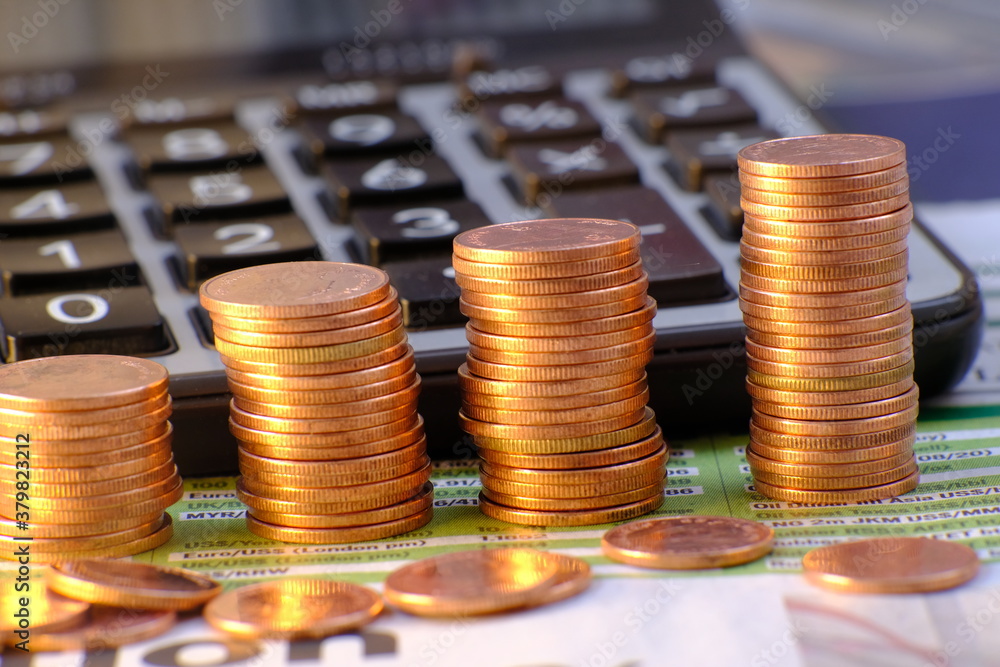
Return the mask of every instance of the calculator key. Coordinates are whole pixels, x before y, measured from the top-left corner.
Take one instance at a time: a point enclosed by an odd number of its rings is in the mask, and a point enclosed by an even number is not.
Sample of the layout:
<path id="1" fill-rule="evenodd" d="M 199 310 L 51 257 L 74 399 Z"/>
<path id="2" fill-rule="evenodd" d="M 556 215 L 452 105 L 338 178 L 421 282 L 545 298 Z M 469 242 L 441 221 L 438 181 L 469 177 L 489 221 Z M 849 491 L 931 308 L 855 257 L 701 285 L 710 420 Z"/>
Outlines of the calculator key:
<path id="1" fill-rule="evenodd" d="M 490 220 L 477 204 L 466 200 L 447 202 L 433 201 L 414 206 L 368 207 L 355 209 L 352 218 L 356 233 L 356 244 L 365 262 L 375 266 L 388 262 L 436 254 L 450 257 L 453 237 L 458 233 L 490 224 Z"/>
<path id="2" fill-rule="evenodd" d="M 66 180 L 91 177 L 92 171 L 71 137 L 65 133 L 56 133 L 24 140 L 13 140 L 0 142 L 0 188 L 23 185 L 49 183 L 60 183 Z"/>
<path id="3" fill-rule="evenodd" d="M 667 139 L 667 146 L 671 154 L 667 169 L 684 190 L 697 191 L 702 189 L 705 175 L 709 173 L 730 173 L 737 169 L 737 154 L 740 149 L 751 144 L 778 137 L 774 132 L 755 125 L 749 125 L 736 128 L 685 130 L 678 130 L 670 134 Z"/>
<path id="4" fill-rule="evenodd" d="M 460 197 L 464 193 L 461 181 L 448 164 L 439 156 L 418 152 L 415 159 L 399 157 L 388 158 L 376 157 L 357 159 L 328 161 L 323 166 L 323 174 L 330 184 L 334 193 L 336 214 L 343 220 L 347 220 L 351 209 L 357 206 L 417 201 L 430 198 Z"/>
<path id="5" fill-rule="evenodd" d="M 0 139 L 17 138 L 15 139 L 30 138 L 36 135 L 42 135 L 61 132 L 65 130 L 67 125 L 68 115 L 65 111 L 44 109 L 28 109 L 20 110 L 0 111 Z"/>
<path id="6" fill-rule="evenodd" d="M 225 272 L 260 264 L 321 258 L 317 244 L 303 223 L 293 215 L 177 226 L 173 235 L 178 246 L 178 266 L 184 282 L 190 289 L 195 289 L 202 281 Z"/>
<path id="7" fill-rule="evenodd" d="M 356 81 L 321 83 L 301 85 L 295 92 L 294 97 L 300 110 L 305 113 L 323 112 L 356 113 L 374 110 L 393 109 L 396 105 L 397 85 L 391 82 L 382 80 L 362 80 Z"/>
<path id="8" fill-rule="evenodd" d="M 134 125 L 127 130 L 126 137 L 135 152 L 138 165 L 145 170 L 181 170 L 200 169 L 206 166 L 221 164 L 234 160 L 241 164 L 254 162 L 260 159 L 259 152 L 250 134 L 230 120 L 208 122 L 194 126 Z"/>
<path id="9" fill-rule="evenodd" d="M 600 134 L 600 124 L 581 103 L 563 98 L 553 99 L 494 102 L 483 104 L 477 113 L 481 129 L 480 133 L 485 146 L 492 155 L 499 157 L 510 144 L 541 141 L 548 141 L 565 138 Z"/>
<path id="10" fill-rule="evenodd" d="M 290 202 L 284 189 L 266 166 L 258 165 L 231 171 L 222 171 L 194 174 L 157 174 L 148 178 L 148 186 L 153 195 L 159 200 L 162 210 L 153 214 L 150 219 L 154 232 L 163 237 L 169 237 L 174 224 L 196 223 L 201 221 L 279 213 L 290 211 Z"/>
<path id="11" fill-rule="evenodd" d="M 104 194 L 95 181 L 81 181 L 54 185 L 50 187 L 23 187 L 8 189 L 0 189 L 0 233 L 9 236 L 35 236 L 43 234 L 74 233 L 85 230 L 114 228 L 115 220 Z"/>
<path id="12" fill-rule="evenodd" d="M 649 275 L 648 293 L 663 305 L 673 305 L 725 298 L 731 294 L 726 284 L 720 264 L 657 191 L 641 187 L 625 187 L 592 192 L 567 193 L 555 198 L 544 209 L 547 214 L 558 217 L 590 217 L 623 220 L 638 226 L 642 234 L 640 252 L 645 269 Z"/>
<path id="13" fill-rule="evenodd" d="M 4 294 L 17 296 L 31 293 L 48 292 L 80 288 L 98 288 L 119 283 L 134 284 L 139 283 L 139 269 L 121 232 L 115 229 L 102 231 L 19 239 L 8 239 L 0 243 L 0 273 L 3 279 Z"/>
<path id="14" fill-rule="evenodd" d="M 0 300 L 0 322 L 5 344 L 4 356 L 7 362 L 54 355 L 99 353 L 131 355 L 147 355 L 169 351 L 171 345 L 164 320 L 155 308 L 151 293 L 144 287 L 127 287 L 118 284 L 101 290 L 76 290 L 72 292 L 18 297 Z"/>
<path id="15" fill-rule="evenodd" d="M 705 177 L 704 188 L 708 198 L 708 203 L 703 212 L 706 218 L 721 238 L 737 242 L 741 237 L 744 217 L 740 202 L 741 187 L 739 181 L 738 176 L 735 172 L 727 174 L 710 174 Z"/>
<path id="16" fill-rule="evenodd" d="M 612 73 L 610 94 L 615 97 L 624 97 L 627 93 L 637 89 L 682 84 L 690 82 L 711 82 L 715 80 L 715 65 L 704 59 L 692 59 L 678 53 L 653 56 L 641 56 L 630 59 L 623 66 Z"/>
<path id="17" fill-rule="evenodd" d="M 231 118 L 235 108 L 236 99 L 230 96 L 206 95 L 202 96 L 169 97 L 156 99 L 147 98 L 127 105 L 119 100 L 117 106 L 113 102 L 112 109 L 123 123 L 131 125 L 161 125 L 192 124 Z"/>
<path id="18" fill-rule="evenodd" d="M 531 65 L 516 68 L 472 72 L 459 86 L 458 92 L 460 103 L 467 108 L 476 103 L 488 100 L 504 100 L 521 99 L 540 96 L 559 96 L 562 92 L 562 81 L 553 73 L 540 65 Z"/>
<path id="19" fill-rule="evenodd" d="M 413 117 L 394 111 L 386 111 L 361 113 L 344 115 L 327 113 L 304 116 L 300 128 L 311 151 L 316 154 L 327 154 L 332 156 L 367 154 L 382 152 L 402 152 L 414 149 L 429 150 L 432 141 Z"/>
<path id="20" fill-rule="evenodd" d="M 644 136 L 650 143 L 659 143 L 666 134 L 678 128 L 735 124 L 753 122 L 757 120 L 756 112 L 738 91 L 719 85 L 676 88 L 661 91 L 651 90 L 640 90 L 632 95 L 632 104 Z"/>
<path id="21" fill-rule="evenodd" d="M 508 155 L 518 187 L 527 203 L 543 205 L 548 198 L 557 197 L 565 190 L 635 183 L 639 181 L 638 168 L 617 144 L 598 138 L 588 139 L 566 140 L 548 143 L 544 146 L 524 145 L 511 146 Z"/>
<path id="22" fill-rule="evenodd" d="M 455 281 L 450 256 L 432 259 L 386 263 L 382 267 L 388 275 L 390 282 L 397 288 L 405 326 L 411 330 L 420 331 L 434 327 L 462 324 L 467 320 L 459 309 L 460 290 Z"/>

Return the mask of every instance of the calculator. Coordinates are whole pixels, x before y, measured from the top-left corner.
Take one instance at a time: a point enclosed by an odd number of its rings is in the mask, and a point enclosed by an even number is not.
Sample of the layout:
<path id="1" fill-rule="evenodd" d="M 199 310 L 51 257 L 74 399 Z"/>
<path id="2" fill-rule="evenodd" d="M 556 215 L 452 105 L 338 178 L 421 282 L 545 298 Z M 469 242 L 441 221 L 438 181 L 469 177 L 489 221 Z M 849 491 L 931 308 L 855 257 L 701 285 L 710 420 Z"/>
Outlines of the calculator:
<path id="1" fill-rule="evenodd" d="M 198 304 L 198 285 L 214 275 L 255 264 L 319 259 L 370 264 L 385 269 L 398 293 L 423 386 L 420 404 L 432 457 L 461 459 L 474 453 L 458 427 L 458 369 L 467 346 L 450 257 L 452 238 L 463 231 L 489 224 L 554 216 L 622 219 L 639 226 L 650 295 L 657 300 L 655 357 L 648 367 L 650 403 L 667 435 L 746 427 L 751 405 L 745 391 L 744 330 L 738 305 L 740 213 L 736 155 L 742 146 L 781 136 L 823 133 L 821 101 L 796 99 L 737 39 L 740 2 L 723 8 L 707 1 L 608 0 L 525 2 L 459 0 L 437 6 L 401 1 L 336 3 L 172 2 L 145 18 L 176 30 L 186 22 L 231 47 L 223 54 L 180 47 L 163 58 L 137 57 L 44 67 L 28 58 L 5 58 L 0 79 L 0 313 L 4 362 L 58 354 L 109 353 L 153 358 L 170 370 L 175 456 L 183 475 L 221 474 L 236 471 L 236 444 L 227 427 L 230 396 L 207 314 Z M 918 221 L 909 236 L 911 271 L 907 290 L 915 320 L 916 379 L 925 398 L 957 383 L 972 363 L 982 332 L 982 306 L 974 275 Z"/>

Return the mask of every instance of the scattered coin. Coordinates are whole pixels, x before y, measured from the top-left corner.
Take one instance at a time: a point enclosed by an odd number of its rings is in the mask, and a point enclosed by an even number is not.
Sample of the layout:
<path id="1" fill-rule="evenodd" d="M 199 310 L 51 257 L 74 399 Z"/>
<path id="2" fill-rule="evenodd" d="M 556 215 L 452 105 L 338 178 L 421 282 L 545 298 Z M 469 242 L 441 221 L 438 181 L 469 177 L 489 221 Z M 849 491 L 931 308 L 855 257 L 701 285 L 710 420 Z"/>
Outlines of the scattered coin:
<path id="1" fill-rule="evenodd" d="M 134 609 L 180 611 L 200 606 L 220 593 L 222 587 L 210 578 L 185 569 L 164 567 L 138 562 L 99 560 L 76 560 L 54 565 L 47 574 L 50 588 L 68 597 L 96 604 Z"/>

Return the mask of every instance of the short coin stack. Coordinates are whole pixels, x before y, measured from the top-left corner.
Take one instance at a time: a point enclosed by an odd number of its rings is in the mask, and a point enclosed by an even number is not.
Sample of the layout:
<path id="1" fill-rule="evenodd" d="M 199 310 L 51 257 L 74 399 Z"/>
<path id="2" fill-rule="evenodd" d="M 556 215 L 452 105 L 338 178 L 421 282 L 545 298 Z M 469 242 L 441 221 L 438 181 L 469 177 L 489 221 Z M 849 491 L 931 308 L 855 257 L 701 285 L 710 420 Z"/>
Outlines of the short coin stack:
<path id="1" fill-rule="evenodd" d="M 402 324 L 397 295 L 380 269 L 354 264 L 312 261 L 258 266 L 223 274 L 202 284 L 201 301 L 212 317 L 216 347 L 222 356 L 232 394 L 230 429 L 240 442 L 238 494 L 248 507 L 248 529 L 261 536 L 282 541 L 329 544 L 375 539 L 404 533 L 426 524 L 431 519 L 432 489 L 422 421 L 416 407 L 420 381 Z"/>
<path id="2" fill-rule="evenodd" d="M 27 360 L 0 367 L 0 437 L 6 442 L 0 451 L 0 536 L 3 558 L 17 558 L 17 538 L 30 537 L 31 560 L 35 562 L 52 562 L 91 557 L 123 557 L 143 552 L 165 543 L 172 535 L 172 522 L 165 510 L 182 496 L 182 483 L 172 457 L 171 400 L 167 391 L 168 373 L 160 364 L 147 360 L 111 355 L 77 355 Z"/>
<path id="3" fill-rule="evenodd" d="M 741 249 L 740 303 L 747 329 L 748 388 L 754 403 L 747 459 L 758 491 L 767 497 L 794 502 L 849 502 L 891 497 L 915 489 L 919 476 L 913 452 L 918 391 L 913 379 L 912 316 L 906 296 L 907 236 L 911 220 L 904 144 L 891 138 L 865 135 L 825 135 L 774 140 L 746 147 L 738 154 L 745 221 Z"/>
<path id="4" fill-rule="evenodd" d="M 460 421 L 480 450 L 482 489 L 479 505 L 485 514 L 509 522 L 534 525 L 587 525 L 624 520 L 655 510 L 661 503 L 668 449 L 649 407 L 644 367 L 651 359 L 655 333 L 651 322 L 657 306 L 647 295 L 647 278 L 639 258 L 639 231 L 634 225 L 617 221 L 582 219 L 556 219 L 499 224 L 465 232 L 455 238 L 453 263 L 462 295 L 460 308 L 470 319 L 466 330 L 470 345 L 467 362 L 458 370 L 463 399 Z"/>

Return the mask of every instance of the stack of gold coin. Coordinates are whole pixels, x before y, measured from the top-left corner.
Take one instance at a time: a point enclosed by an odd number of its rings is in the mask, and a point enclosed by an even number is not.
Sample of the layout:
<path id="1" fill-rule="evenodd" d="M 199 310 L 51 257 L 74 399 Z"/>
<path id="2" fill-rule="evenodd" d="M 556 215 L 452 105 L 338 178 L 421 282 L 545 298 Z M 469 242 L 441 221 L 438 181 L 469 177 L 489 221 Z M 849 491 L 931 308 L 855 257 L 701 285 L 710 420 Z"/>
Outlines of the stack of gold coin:
<path id="1" fill-rule="evenodd" d="M 387 537 L 416 529 L 431 520 L 432 490 L 423 424 L 416 407 L 420 384 L 402 321 L 397 295 L 380 269 L 354 264 L 313 261 L 257 266 L 224 274 L 202 284 L 200 301 L 212 317 L 216 348 L 222 356 L 232 394 L 230 428 L 239 441 L 239 497 L 248 507 L 248 529 L 261 536 L 286 542 L 340 543 Z"/>
<path id="2" fill-rule="evenodd" d="M 32 562 L 50 562 L 91 557 L 119 557 L 137 554 L 163 544 L 172 536 L 172 522 L 165 510 L 182 496 L 182 483 L 172 458 L 171 400 L 167 391 L 168 373 L 160 364 L 147 360 L 111 355 L 77 355 L 20 361 L 0 368 L 0 435 L 6 443 L 0 450 L 0 539 L 0 558 L 18 560 L 18 547 L 28 545 Z"/>
<path id="3" fill-rule="evenodd" d="M 741 249 L 740 303 L 747 329 L 747 386 L 754 403 L 747 459 L 759 493 L 776 499 L 799 502 L 848 502 L 891 497 L 914 489 L 919 481 L 913 450 L 918 393 L 913 377 L 912 316 L 905 292 L 908 260 L 907 237 L 911 220 L 904 145 L 895 139 L 865 135 L 823 135 L 772 140 L 746 147 L 738 154 L 745 221 Z"/>
<path id="4" fill-rule="evenodd" d="M 634 225 L 617 221 L 585 219 L 554 219 L 493 225 L 459 234 L 454 241 L 454 269 L 462 293 L 460 307 L 469 318 L 467 336 L 470 346 L 466 364 L 458 369 L 462 396 L 461 424 L 477 445 L 482 458 L 480 507 L 485 514 L 509 522 L 533 525 L 586 525 L 618 521 L 646 513 L 660 506 L 668 450 L 648 404 L 645 365 L 651 360 L 655 333 L 651 322 L 657 306 L 646 294 L 648 281 L 639 258 L 639 231 Z"/>

